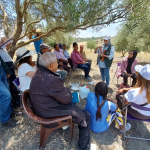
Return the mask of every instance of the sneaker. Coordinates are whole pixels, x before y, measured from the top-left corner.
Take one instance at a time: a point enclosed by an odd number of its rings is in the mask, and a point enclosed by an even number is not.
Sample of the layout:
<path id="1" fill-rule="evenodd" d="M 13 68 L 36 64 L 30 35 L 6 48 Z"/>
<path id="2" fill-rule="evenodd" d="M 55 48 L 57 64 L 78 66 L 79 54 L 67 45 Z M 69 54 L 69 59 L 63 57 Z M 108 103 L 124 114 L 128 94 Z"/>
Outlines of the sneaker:
<path id="1" fill-rule="evenodd" d="M 69 125 L 67 126 L 62 127 L 63 130 L 65 130 L 69 128 Z"/>
<path id="2" fill-rule="evenodd" d="M 3 126 L 6 126 L 13 127 L 20 124 L 20 123 L 15 121 L 12 119 L 11 118 L 8 122 L 0 124 Z"/>
<path id="3" fill-rule="evenodd" d="M 109 87 L 111 86 L 107 85 L 108 88 L 111 88 Z"/>
<path id="4" fill-rule="evenodd" d="M 90 144 L 90 150 L 97 150 L 97 145 L 95 144 Z M 80 150 L 79 147 L 78 150 Z"/>
<path id="5" fill-rule="evenodd" d="M 86 77 L 84 78 L 91 81 L 90 77 Z"/>
<path id="6" fill-rule="evenodd" d="M 90 149 L 91 150 L 97 150 L 97 145 L 95 144 L 91 144 Z"/>
<path id="7" fill-rule="evenodd" d="M 131 126 L 128 122 L 126 125 L 126 128 L 125 132 L 129 131 L 131 128 Z M 124 130 L 120 130 L 121 133 L 124 133 Z"/>

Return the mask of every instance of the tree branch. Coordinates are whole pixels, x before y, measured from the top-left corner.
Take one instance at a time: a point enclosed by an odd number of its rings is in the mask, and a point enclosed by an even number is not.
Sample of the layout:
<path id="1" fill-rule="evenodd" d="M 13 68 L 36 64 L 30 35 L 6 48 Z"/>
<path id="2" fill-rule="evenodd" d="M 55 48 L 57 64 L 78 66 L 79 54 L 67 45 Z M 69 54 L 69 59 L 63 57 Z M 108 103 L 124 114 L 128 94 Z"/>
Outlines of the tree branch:
<path id="1" fill-rule="evenodd" d="M 4 31 L 6 38 L 9 38 L 9 35 L 8 30 L 9 32 L 8 25 L 8 17 L 7 13 L 1 3 L 0 4 L 0 9 L 2 10 L 3 14 L 3 23 Z"/>

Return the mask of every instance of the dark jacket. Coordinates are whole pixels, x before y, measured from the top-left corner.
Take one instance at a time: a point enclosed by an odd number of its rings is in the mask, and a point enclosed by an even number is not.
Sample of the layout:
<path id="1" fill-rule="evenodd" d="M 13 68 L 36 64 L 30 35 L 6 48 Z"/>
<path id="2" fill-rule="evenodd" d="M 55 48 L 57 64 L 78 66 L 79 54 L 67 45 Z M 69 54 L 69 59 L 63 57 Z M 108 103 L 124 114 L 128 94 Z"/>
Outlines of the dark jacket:
<path id="1" fill-rule="evenodd" d="M 9 68 L 6 63 L 5 63 L 1 57 L 0 55 L 0 67 L 4 67 L 3 68 L 6 74 L 12 74 L 10 70 L 9 69 Z"/>
<path id="2" fill-rule="evenodd" d="M 50 118 L 68 115 L 71 115 L 73 118 L 73 122 L 77 123 L 84 127 L 86 127 L 87 126 L 84 113 L 81 109 L 71 102 L 72 98 L 72 95 L 69 89 L 63 86 L 62 79 L 61 81 L 60 77 L 48 69 L 41 66 L 40 66 L 38 70 L 36 72 L 31 82 L 29 91 L 32 105 L 34 111 L 39 117 L 44 118 Z"/>

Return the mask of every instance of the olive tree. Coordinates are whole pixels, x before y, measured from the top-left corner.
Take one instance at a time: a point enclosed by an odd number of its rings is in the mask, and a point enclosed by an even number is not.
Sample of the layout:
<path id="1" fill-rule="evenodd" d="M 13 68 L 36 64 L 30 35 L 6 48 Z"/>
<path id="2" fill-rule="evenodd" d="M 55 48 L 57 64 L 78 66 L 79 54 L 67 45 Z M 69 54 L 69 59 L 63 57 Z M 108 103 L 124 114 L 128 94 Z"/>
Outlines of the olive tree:
<path id="1" fill-rule="evenodd" d="M 97 30 L 103 26 L 108 25 L 112 22 L 114 23 L 125 19 L 127 15 L 131 10 L 131 1 L 124 3 L 124 0 L 4 0 L 0 2 L 0 19 L 1 29 L 3 29 L 5 34 L 7 38 L 14 35 L 12 46 L 9 51 L 9 54 L 13 57 L 15 50 L 30 43 L 38 40 L 44 38 L 54 35 L 56 31 L 60 31 L 66 33 L 68 33 L 77 30 L 75 29 L 80 29 L 85 30 L 90 27 L 96 27 Z M 43 34 L 34 39 L 19 43 L 18 45 L 18 41 L 23 40 L 29 33 L 34 28 L 40 27 L 42 26 L 49 26 L 44 32 Z"/>

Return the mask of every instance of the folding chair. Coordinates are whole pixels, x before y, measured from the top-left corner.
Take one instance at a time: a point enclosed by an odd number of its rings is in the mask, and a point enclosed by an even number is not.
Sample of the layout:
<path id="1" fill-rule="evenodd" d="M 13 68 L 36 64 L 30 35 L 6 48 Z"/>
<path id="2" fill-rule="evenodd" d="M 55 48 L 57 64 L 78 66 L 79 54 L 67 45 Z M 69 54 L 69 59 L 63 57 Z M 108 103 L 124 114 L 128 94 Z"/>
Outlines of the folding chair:
<path id="1" fill-rule="evenodd" d="M 19 78 L 16 78 L 13 82 L 13 83 L 16 87 L 17 89 L 20 93 L 20 106 L 22 106 L 21 103 L 22 105 L 22 93 L 20 89 L 20 83 Z M 22 108 L 23 107 L 21 107 L 21 108 Z"/>
<path id="2" fill-rule="evenodd" d="M 145 108 L 147 107 L 140 106 L 136 104 L 131 102 L 130 104 L 125 107 L 125 127 L 126 129 L 126 124 L 127 120 L 139 121 L 143 121 L 150 122 L 150 119 L 146 120 L 143 120 L 137 119 L 133 117 L 127 113 L 127 109 L 129 105 L 134 107 L 135 108 L 146 111 L 150 111 L 150 108 Z M 128 138 L 140 140 L 150 140 L 150 139 L 141 138 L 135 137 L 126 136 L 126 133 L 124 129 L 124 141 L 126 137 L 127 138 Z"/>
<path id="3" fill-rule="evenodd" d="M 121 63 L 117 63 L 117 68 L 112 81 L 112 83 L 114 79 L 118 70 L 118 69 L 121 65 Z M 131 76 L 130 78 L 130 87 L 131 85 Z M 117 86 L 118 84 L 118 77 L 117 79 Z"/>

